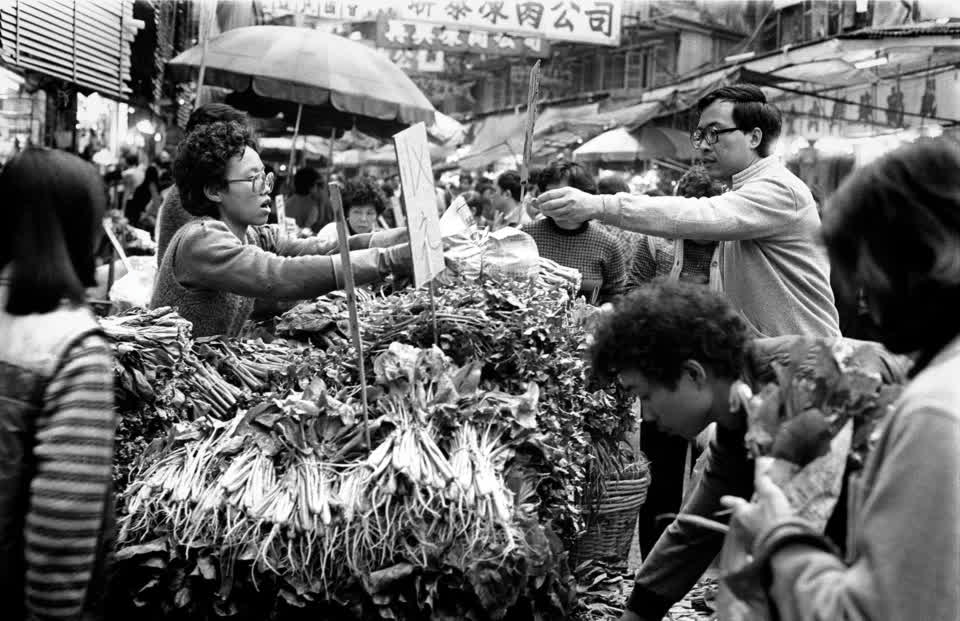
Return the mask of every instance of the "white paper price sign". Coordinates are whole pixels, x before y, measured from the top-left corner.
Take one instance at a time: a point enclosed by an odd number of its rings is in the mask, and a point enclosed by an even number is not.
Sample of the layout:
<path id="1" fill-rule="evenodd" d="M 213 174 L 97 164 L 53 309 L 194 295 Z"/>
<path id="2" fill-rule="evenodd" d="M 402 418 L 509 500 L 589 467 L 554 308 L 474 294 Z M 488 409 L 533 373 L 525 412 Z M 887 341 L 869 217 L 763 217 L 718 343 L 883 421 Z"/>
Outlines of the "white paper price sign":
<path id="1" fill-rule="evenodd" d="M 402 193 L 406 207 L 415 285 L 419 287 L 428 283 L 444 270 L 443 250 L 433 173 L 430 160 L 425 125 L 421 122 L 394 135 L 394 139 L 402 188 Z"/>

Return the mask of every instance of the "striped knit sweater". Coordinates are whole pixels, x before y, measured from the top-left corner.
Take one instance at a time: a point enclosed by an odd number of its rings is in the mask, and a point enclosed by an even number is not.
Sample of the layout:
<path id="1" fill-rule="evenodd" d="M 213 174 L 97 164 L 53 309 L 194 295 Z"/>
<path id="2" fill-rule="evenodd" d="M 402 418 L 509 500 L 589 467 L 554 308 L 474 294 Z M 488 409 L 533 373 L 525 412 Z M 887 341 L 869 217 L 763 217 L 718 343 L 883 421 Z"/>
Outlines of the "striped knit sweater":
<path id="1" fill-rule="evenodd" d="M 89 309 L 67 305 L 50 313 L 14 316 L 4 312 L 7 290 L 0 278 L 0 458 L 0 548 L 6 556 L 0 566 L 0 587 L 5 599 L 4 618 L 75 619 L 95 613 L 105 592 L 106 565 L 113 527 L 112 462 L 116 419 L 113 407 L 113 363 L 110 348 Z"/>
<path id="2" fill-rule="evenodd" d="M 112 354 L 104 337 L 91 334 L 68 351 L 67 360 L 47 386 L 41 415 L 36 419 L 35 448 L 36 472 L 30 483 L 30 506 L 25 525 L 26 590 L 27 608 L 34 619 L 62 619 L 78 616 L 88 600 L 103 597 L 106 585 L 91 583 L 96 565 L 104 560 L 98 548 L 105 527 L 104 512 L 113 510 L 108 501 L 111 484 L 114 437 L 117 422 L 113 407 L 113 375 Z"/>

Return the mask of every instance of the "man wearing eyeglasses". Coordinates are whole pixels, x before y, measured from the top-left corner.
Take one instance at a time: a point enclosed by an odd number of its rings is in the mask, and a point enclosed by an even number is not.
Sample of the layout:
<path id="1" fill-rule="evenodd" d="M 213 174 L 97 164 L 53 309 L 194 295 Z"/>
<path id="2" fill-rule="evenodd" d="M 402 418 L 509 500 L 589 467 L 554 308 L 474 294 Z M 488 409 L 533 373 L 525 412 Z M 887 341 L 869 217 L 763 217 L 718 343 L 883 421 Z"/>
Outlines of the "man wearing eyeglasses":
<path id="1" fill-rule="evenodd" d="M 714 240 L 722 242 L 721 263 L 722 289 L 756 335 L 770 337 L 795 334 L 817 337 L 839 336 L 839 321 L 829 280 L 828 258 L 815 239 L 820 223 L 815 201 L 807 186 L 771 154 L 781 128 L 781 115 L 759 88 L 749 85 L 734 85 L 716 89 L 697 102 L 701 118 L 690 138 L 710 176 L 730 182 L 732 190 L 716 197 L 699 198 L 634 196 L 629 194 L 590 195 L 568 187 L 545 192 L 537 198 L 543 214 L 569 221 L 598 220 L 624 229 L 667 238 Z"/>

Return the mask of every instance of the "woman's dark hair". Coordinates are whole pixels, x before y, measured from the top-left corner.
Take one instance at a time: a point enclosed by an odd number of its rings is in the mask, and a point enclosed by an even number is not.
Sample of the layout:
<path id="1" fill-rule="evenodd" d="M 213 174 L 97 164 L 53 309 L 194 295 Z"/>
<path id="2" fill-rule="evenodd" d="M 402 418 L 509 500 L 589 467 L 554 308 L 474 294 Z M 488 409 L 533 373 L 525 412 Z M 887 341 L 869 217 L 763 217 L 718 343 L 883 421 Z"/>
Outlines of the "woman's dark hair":
<path id="1" fill-rule="evenodd" d="M 189 133 L 198 127 L 216 122 L 225 122 L 234 121 L 244 125 L 249 125 L 249 119 L 246 113 L 224 103 L 209 103 L 201 106 L 192 112 L 185 128 L 185 133 Z"/>
<path id="2" fill-rule="evenodd" d="M 0 174 L 0 218 L 5 224 L 0 233 L 0 270 L 10 265 L 12 272 L 6 311 L 14 315 L 51 312 L 65 299 L 78 304 L 85 300 L 85 288 L 95 286 L 95 247 L 106 205 L 103 185 L 95 168 L 80 158 L 63 151 L 31 146 L 9 161 Z"/>
<path id="3" fill-rule="evenodd" d="M 347 181 L 343 186 L 341 193 L 345 215 L 349 215 L 350 208 L 361 205 L 372 205 L 375 209 L 378 215 L 382 214 L 386 208 L 386 199 L 383 193 L 374 180 L 364 177 L 357 177 Z"/>
<path id="4" fill-rule="evenodd" d="M 173 164 L 173 174 L 184 209 L 192 215 L 199 217 L 206 216 L 219 218 L 219 206 L 207 198 L 205 192 L 205 187 L 223 188 L 226 184 L 226 171 L 229 161 L 233 157 L 242 156 L 246 147 L 257 149 L 252 135 L 247 126 L 234 121 L 203 124 L 187 134 L 180 146 Z"/>
<path id="5" fill-rule="evenodd" d="M 478 192 L 472 191 L 468 191 L 461 195 L 470 209 L 474 217 L 478 219 L 484 216 L 488 213 L 492 206 L 492 201 Z"/>
<path id="6" fill-rule="evenodd" d="M 314 186 L 320 178 L 320 173 L 315 169 L 311 167 L 305 167 L 300 169 L 295 173 L 293 181 L 295 194 L 306 195 L 310 193 Z"/>
<path id="7" fill-rule="evenodd" d="M 702 166 L 694 166 L 681 176 L 677 183 L 675 195 L 678 196 L 693 198 L 710 197 L 722 194 L 723 190 L 722 185 L 711 177 Z"/>
<path id="8" fill-rule="evenodd" d="M 159 168 L 155 165 L 151 165 L 146 168 L 144 175 L 144 184 L 148 184 L 153 183 L 159 185 L 160 181 L 160 177 Z"/>
<path id="9" fill-rule="evenodd" d="M 721 378 L 735 379 L 743 372 L 748 341 L 746 327 L 739 315 L 722 296 L 701 285 L 656 282 L 641 286 L 619 300 L 610 313 L 601 314 L 594 328 L 588 354 L 593 371 L 600 378 L 610 380 L 622 371 L 632 370 L 639 371 L 648 379 L 672 390 L 681 376 L 687 360 L 696 360 Z"/>
<path id="10" fill-rule="evenodd" d="M 588 174 L 585 168 L 578 163 L 566 161 L 558 161 L 552 163 L 537 174 L 537 181 L 542 192 L 546 190 L 547 186 L 556 184 L 565 183 L 572 187 L 591 194 L 597 194 L 597 186 L 592 176 Z"/>
<path id="11" fill-rule="evenodd" d="M 501 191 L 505 190 L 509 192 L 514 201 L 521 202 L 522 187 L 519 173 L 517 171 L 509 170 L 498 176 L 496 181 L 497 185 Z"/>
<path id="12" fill-rule="evenodd" d="M 601 178 L 597 182 L 597 194 L 606 194 L 629 193 L 630 189 L 628 184 L 621 176 L 613 174 L 608 174 Z"/>
<path id="13" fill-rule="evenodd" d="M 960 176 L 960 146 L 946 140 L 922 140 L 894 150 L 848 177 L 829 200 L 824 211 L 822 231 L 837 281 L 846 291 L 856 291 L 862 286 L 869 304 L 874 305 L 879 317 L 880 339 L 894 352 L 921 352 L 924 363 L 960 331 Z"/>
<path id="14" fill-rule="evenodd" d="M 781 133 L 782 117 L 780 110 L 774 105 L 767 102 L 766 96 L 759 87 L 747 84 L 738 84 L 718 88 L 712 91 L 699 100 L 697 106 L 700 113 L 716 101 L 728 101 L 733 103 L 732 119 L 737 128 L 746 133 L 758 128 L 762 131 L 762 137 L 756 151 L 764 158 L 769 155 L 776 140 Z"/>

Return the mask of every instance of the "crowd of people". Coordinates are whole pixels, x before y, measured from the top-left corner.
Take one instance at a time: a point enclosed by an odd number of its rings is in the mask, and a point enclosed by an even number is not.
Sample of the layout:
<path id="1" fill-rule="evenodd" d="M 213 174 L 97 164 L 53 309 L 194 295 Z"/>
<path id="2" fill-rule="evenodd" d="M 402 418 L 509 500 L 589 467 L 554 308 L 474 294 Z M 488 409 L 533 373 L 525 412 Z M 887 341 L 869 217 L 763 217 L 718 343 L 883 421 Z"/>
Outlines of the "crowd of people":
<path id="1" fill-rule="evenodd" d="M 952 372 L 960 369 L 960 146 L 945 139 L 920 141 L 900 148 L 855 171 L 823 206 L 772 152 L 780 132 L 781 114 L 756 87 L 736 85 L 719 88 L 699 101 L 699 121 L 691 136 L 702 163 L 681 177 L 672 196 L 634 195 L 617 175 L 596 179 L 577 163 L 560 160 L 534 172 L 525 187 L 517 170 L 457 187 L 481 227 L 519 227 L 546 257 L 582 273 L 581 295 L 601 307 L 587 357 L 593 372 L 630 390 L 641 404 L 640 444 L 651 463 L 652 482 L 638 528 L 644 560 L 622 621 L 657 620 L 694 585 L 720 551 L 723 536 L 692 521 L 656 522 L 657 515 L 676 512 L 713 519 L 727 508 L 749 540 L 773 609 L 779 619 L 948 620 L 960 616 L 960 395 Z M 0 233 L 0 545 L 6 555 L 0 578 L 12 618 L 99 618 L 112 532 L 113 372 L 110 349 L 86 303 L 84 290 L 92 285 L 106 199 L 101 179 L 86 162 L 62 152 L 32 147 L 17 155 L 0 174 L 4 228 Z M 156 235 L 158 269 L 151 306 L 171 306 L 194 324 L 194 336 L 236 335 L 259 300 L 305 300 L 344 286 L 333 212 L 324 178 L 310 167 L 296 172 L 284 210 L 294 226 L 276 222 L 276 175 L 263 163 L 245 114 L 221 103 L 196 109 L 172 161 L 141 168 L 132 158 L 123 176 L 125 217 Z M 856 335 L 842 334 L 837 299 L 866 301 L 879 337 L 862 363 L 886 382 L 908 385 L 885 423 L 864 470 L 849 482 L 824 533 L 796 517 L 781 489 L 756 471 L 744 447 L 747 414 L 730 401 L 735 381 L 758 389 L 802 342 L 835 344 Z M 412 262 L 398 186 L 392 180 L 344 179 L 341 189 L 354 280 L 360 285 L 410 273 Z M 704 472 L 681 509 L 688 444 L 710 428 Z M 454 193 L 437 185 L 438 211 L 450 205 Z"/>

